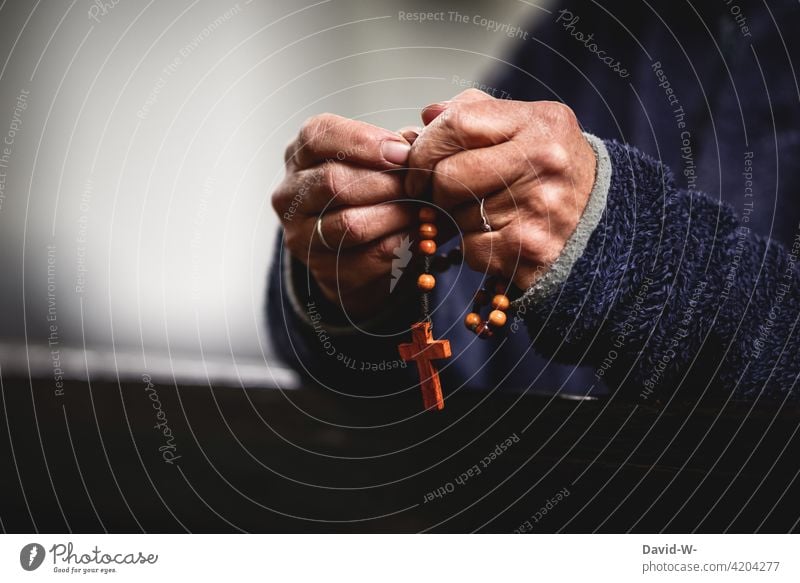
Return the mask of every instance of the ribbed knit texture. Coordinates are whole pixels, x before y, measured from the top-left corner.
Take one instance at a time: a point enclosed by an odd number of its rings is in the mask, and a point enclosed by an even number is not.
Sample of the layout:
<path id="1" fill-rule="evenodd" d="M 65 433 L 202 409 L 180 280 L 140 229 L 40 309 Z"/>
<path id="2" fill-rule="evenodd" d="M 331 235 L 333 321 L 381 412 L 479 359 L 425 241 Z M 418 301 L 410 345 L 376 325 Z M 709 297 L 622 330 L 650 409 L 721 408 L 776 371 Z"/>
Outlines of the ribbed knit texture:
<path id="1" fill-rule="evenodd" d="M 700 193 L 676 189 L 671 173 L 653 159 L 626 145 L 606 142 L 614 169 L 605 215 L 565 284 L 545 301 L 529 305 L 525 317 L 530 331 L 538 330 L 536 349 L 565 361 L 576 360 L 586 353 L 600 376 L 613 387 L 624 387 L 628 394 L 645 400 L 665 397 L 684 377 L 698 389 L 697 376 L 710 377 L 709 390 L 731 392 L 744 398 L 781 398 L 793 387 L 800 368 L 800 345 L 795 328 L 800 309 L 796 255 L 750 232 L 728 208 Z"/>

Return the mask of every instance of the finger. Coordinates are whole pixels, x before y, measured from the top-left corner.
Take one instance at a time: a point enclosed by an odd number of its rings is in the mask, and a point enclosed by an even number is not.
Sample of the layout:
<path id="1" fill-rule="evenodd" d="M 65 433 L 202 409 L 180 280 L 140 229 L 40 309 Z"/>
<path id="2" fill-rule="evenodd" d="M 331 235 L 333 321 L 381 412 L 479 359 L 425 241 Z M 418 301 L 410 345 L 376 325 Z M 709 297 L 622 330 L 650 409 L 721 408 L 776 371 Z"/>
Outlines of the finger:
<path id="1" fill-rule="evenodd" d="M 556 234 L 545 224 L 533 224 L 514 221 L 502 229 L 486 233 L 467 232 L 463 235 L 462 249 L 466 263 L 474 270 L 492 275 L 501 276 L 513 282 L 521 289 L 526 289 L 552 265 L 562 252 L 564 245 L 564 238 Z"/>
<path id="2" fill-rule="evenodd" d="M 383 280 L 386 286 L 386 291 L 390 290 L 393 261 L 404 254 L 409 250 L 410 234 L 406 232 L 399 232 L 390 234 L 368 244 L 334 253 L 310 253 L 308 263 L 318 283 L 330 290 L 339 290 L 343 293 L 351 293 L 373 283 Z M 411 272 L 410 264 L 400 271 L 400 279 L 406 271 Z"/>
<path id="3" fill-rule="evenodd" d="M 460 204 L 481 199 L 491 193 L 508 188 L 524 176 L 536 176 L 536 171 L 529 161 L 525 160 L 525 154 L 519 151 L 519 147 L 514 142 L 506 142 L 497 146 L 462 151 L 442 160 L 434 167 L 431 180 L 432 184 L 431 188 L 434 202 L 444 208 L 452 208 Z"/>
<path id="4" fill-rule="evenodd" d="M 384 204 L 356 207 L 342 207 L 323 214 L 318 227 L 318 218 L 308 218 L 303 224 L 303 229 L 307 233 L 312 249 L 329 250 L 325 244 L 334 250 L 346 249 L 367 244 L 399 231 L 412 229 L 416 223 L 417 210 L 413 205 L 406 203 L 388 203 Z M 320 239 L 320 231 L 325 242 Z"/>
<path id="5" fill-rule="evenodd" d="M 463 103 L 452 103 L 434 120 L 425 129 L 417 139 L 410 153 L 408 163 L 410 169 L 406 178 L 406 190 L 410 196 L 418 197 L 424 192 L 430 181 L 433 168 L 443 159 L 465 150 L 490 147 L 510 140 L 519 130 L 519 116 L 510 111 L 509 107 L 513 102 L 492 99 Z"/>
<path id="6" fill-rule="evenodd" d="M 450 102 L 449 101 L 445 101 L 429 105 L 424 108 L 421 113 L 421 117 L 423 122 L 426 127 L 443 112 L 448 106 Z"/>
<path id="7" fill-rule="evenodd" d="M 492 231 L 498 231 L 513 223 L 521 221 L 523 216 L 527 216 L 516 197 L 510 190 L 506 189 L 483 198 L 483 213 L 481 213 L 480 200 L 471 200 L 463 203 L 453 209 L 452 216 L 461 233 L 484 233 L 484 218 Z"/>
<path id="8" fill-rule="evenodd" d="M 342 206 L 359 206 L 368 205 L 406 198 L 403 183 L 403 176 L 397 171 L 378 171 L 344 163 L 330 162 L 304 170 L 299 170 L 288 175 L 273 196 L 273 206 L 278 214 L 288 221 L 296 214 L 317 215 L 324 209 Z"/>
<path id="9" fill-rule="evenodd" d="M 462 250 L 465 263 L 473 270 L 487 275 L 502 276 L 506 275 L 506 259 L 509 255 L 506 242 L 499 232 L 481 233 L 470 232 L 463 235 L 462 244 Z"/>
<path id="10" fill-rule="evenodd" d="M 400 134 L 410 145 L 412 145 L 421 132 L 422 128 L 415 126 L 406 126 L 397 131 L 399 135 Z"/>
<path id="11" fill-rule="evenodd" d="M 462 248 L 465 262 L 471 269 L 487 275 L 498 276 L 513 282 L 521 289 L 527 289 L 532 282 L 531 274 L 540 271 L 535 267 L 531 269 L 531 265 L 536 266 L 549 264 L 558 254 L 553 255 L 553 240 L 544 233 L 526 228 L 508 228 L 501 231 L 495 231 L 488 233 L 468 233 L 463 236 Z M 523 251 L 529 243 L 526 239 L 531 239 L 537 243 L 536 249 L 542 249 L 541 253 L 528 257 Z"/>
<path id="12" fill-rule="evenodd" d="M 490 99 L 495 99 L 490 95 L 477 89 L 471 88 L 460 93 L 450 100 L 429 105 L 424 108 L 421 115 L 424 124 L 427 126 L 447 108 L 452 103 L 465 103 Z"/>
<path id="13" fill-rule="evenodd" d="M 406 140 L 399 134 L 367 123 L 331 114 L 321 114 L 308 119 L 301 128 L 298 137 L 287 149 L 285 156 L 287 163 L 297 168 L 306 168 L 326 160 L 346 161 L 355 164 L 373 168 L 385 169 L 402 167 L 406 164 L 410 147 Z"/>
<path id="14" fill-rule="evenodd" d="M 480 200 L 470 201 L 461 204 L 452 210 L 452 216 L 461 232 L 482 232 L 484 217 L 493 231 L 516 229 L 522 232 L 539 233 L 554 241 L 565 241 L 571 236 L 580 217 L 581 210 L 565 197 L 563 188 L 552 184 L 538 184 L 520 183 L 484 198 L 483 214 L 480 208 Z M 547 247 L 553 246 L 549 240 Z"/>

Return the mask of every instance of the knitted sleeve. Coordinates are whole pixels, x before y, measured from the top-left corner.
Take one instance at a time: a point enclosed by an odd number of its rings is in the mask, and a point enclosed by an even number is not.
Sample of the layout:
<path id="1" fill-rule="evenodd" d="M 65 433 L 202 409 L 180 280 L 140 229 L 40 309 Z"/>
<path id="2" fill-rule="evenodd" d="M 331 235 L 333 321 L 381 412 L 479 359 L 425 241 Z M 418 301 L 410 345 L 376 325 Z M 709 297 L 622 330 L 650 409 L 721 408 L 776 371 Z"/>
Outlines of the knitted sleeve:
<path id="1" fill-rule="evenodd" d="M 607 140 L 605 144 L 612 170 L 605 211 L 567 275 L 544 293 L 535 294 L 530 289 L 516 305 L 516 321 L 525 323 L 537 350 L 561 360 L 594 366 L 596 377 L 627 396 L 651 402 L 669 397 L 675 389 L 688 389 L 699 396 L 706 394 L 752 399 L 796 397 L 795 385 L 800 368 L 800 343 L 796 330 L 800 307 L 798 256 L 800 252 L 800 230 L 788 249 L 749 231 L 746 216 L 738 219 L 731 209 L 701 193 L 676 189 L 669 169 L 630 146 Z"/>

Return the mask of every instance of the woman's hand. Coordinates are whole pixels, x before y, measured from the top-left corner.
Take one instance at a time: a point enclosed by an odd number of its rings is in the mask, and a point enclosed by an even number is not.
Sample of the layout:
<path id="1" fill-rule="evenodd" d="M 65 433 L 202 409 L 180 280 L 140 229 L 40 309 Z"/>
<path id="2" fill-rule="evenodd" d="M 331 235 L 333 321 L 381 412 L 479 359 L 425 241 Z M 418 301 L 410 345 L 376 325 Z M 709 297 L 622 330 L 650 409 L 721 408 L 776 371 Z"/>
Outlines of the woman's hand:
<path id="1" fill-rule="evenodd" d="M 372 315 L 383 305 L 390 292 L 390 273 L 395 251 L 414 227 L 417 209 L 412 205 L 402 202 L 405 197 L 402 169 L 406 166 L 410 145 L 402 135 L 365 123 L 327 114 L 308 119 L 285 153 L 286 175 L 272 196 L 272 204 L 284 227 L 284 242 L 291 254 L 306 265 L 326 298 L 356 319 Z"/>
<path id="2" fill-rule="evenodd" d="M 527 289 L 558 256 L 579 222 L 594 184 L 596 156 L 584 136 L 571 109 L 558 102 L 526 102 L 495 99 L 471 88 L 450 101 L 429 106 L 423 110 L 422 117 L 426 127 L 414 143 L 409 159 L 410 170 L 406 178 L 406 191 L 409 196 L 418 197 L 430 189 L 434 203 L 451 214 L 462 233 L 465 260 L 472 269 L 505 277 L 521 289 Z M 480 200 L 484 199 L 483 211 L 492 231 L 484 232 Z"/>

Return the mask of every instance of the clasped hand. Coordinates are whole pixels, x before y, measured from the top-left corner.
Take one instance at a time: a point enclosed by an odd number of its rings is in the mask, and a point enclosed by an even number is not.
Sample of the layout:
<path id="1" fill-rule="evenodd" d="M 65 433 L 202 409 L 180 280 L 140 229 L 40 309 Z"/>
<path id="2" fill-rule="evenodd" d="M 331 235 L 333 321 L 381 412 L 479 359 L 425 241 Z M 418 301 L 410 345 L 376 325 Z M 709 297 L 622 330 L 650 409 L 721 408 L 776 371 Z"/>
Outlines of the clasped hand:
<path id="1" fill-rule="evenodd" d="M 393 258 L 405 238 L 415 239 L 419 205 L 407 203 L 409 198 L 428 197 L 440 210 L 438 244 L 460 234 L 465 261 L 474 270 L 507 278 L 522 290 L 530 286 L 558 256 L 580 220 L 594 182 L 596 159 L 571 109 L 561 103 L 500 100 L 471 88 L 449 101 L 428 106 L 422 112 L 423 129 L 409 128 L 396 132 L 326 113 L 308 119 L 285 153 L 286 175 L 271 198 L 284 230 L 284 244 L 293 256 L 306 265 L 325 297 L 356 319 L 367 318 L 386 306 Z M 492 230 L 484 231 L 485 218 Z"/>

